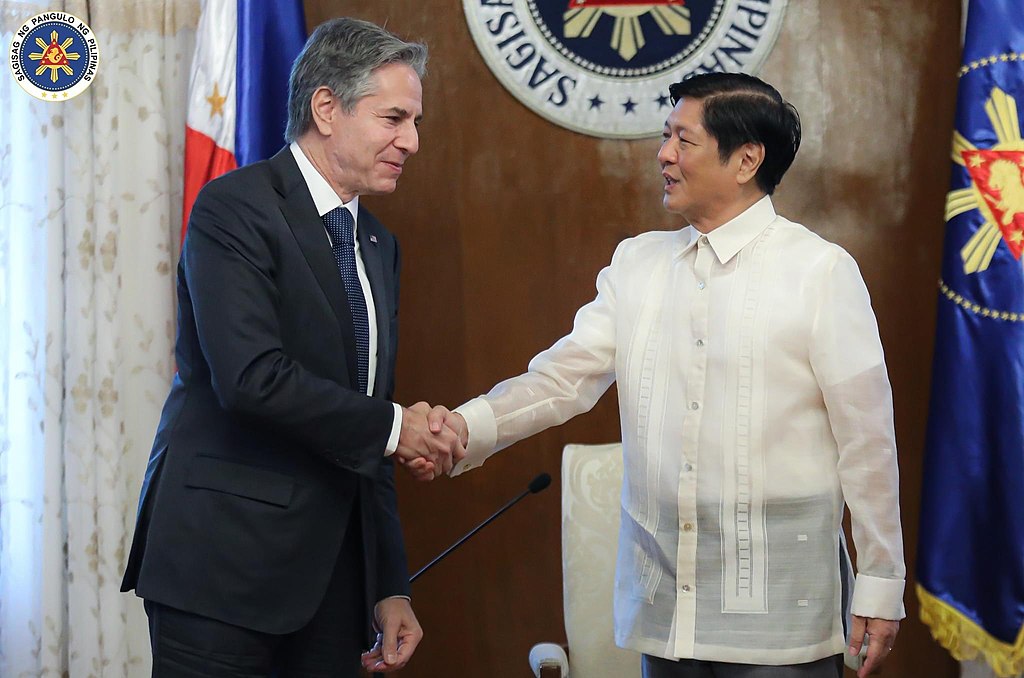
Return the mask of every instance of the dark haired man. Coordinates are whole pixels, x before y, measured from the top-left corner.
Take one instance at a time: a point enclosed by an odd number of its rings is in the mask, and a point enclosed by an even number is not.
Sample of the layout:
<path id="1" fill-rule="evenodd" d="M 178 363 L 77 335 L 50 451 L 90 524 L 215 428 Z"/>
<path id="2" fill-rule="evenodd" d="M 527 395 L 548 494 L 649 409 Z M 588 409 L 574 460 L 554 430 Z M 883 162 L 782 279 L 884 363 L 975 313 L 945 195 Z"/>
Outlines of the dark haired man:
<path id="1" fill-rule="evenodd" d="M 418 150 L 426 47 L 405 41 L 372 23 L 344 18 L 325 22 L 314 31 L 293 66 L 289 84 L 287 147 L 269 160 L 244 167 L 207 184 L 194 204 L 178 272 L 177 374 L 164 407 L 143 486 L 137 527 L 122 587 L 144 597 L 150 624 L 154 677 L 163 678 L 213 676 L 354 677 L 360 672 L 360 652 L 370 645 L 371 616 L 378 633 L 376 647 L 362 659 L 373 671 L 396 671 L 406 664 L 423 635 L 409 602 L 409 579 L 395 496 L 393 461 L 423 460 L 409 471 L 424 481 L 447 468 L 464 452 L 455 435 L 428 432 L 425 404 L 406 409 L 392 402 L 397 334 L 399 251 L 395 237 L 359 204 L 359 196 L 394 192 L 406 161 Z"/>
<path id="2" fill-rule="evenodd" d="M 532 360 L 527 373 L 506 381 L 451 413 L 437 407 L 430 415 L 432 427 L 446 422 L 468 443 L 466 457 L 453 474 L 478 466 L 495 451 L 590 409 L 613 381 L 617 383 L 623 441 L 624 481 L 615 598 L 616 643 L 642 652 L 646 678 L 834 678 L 841 675 L 845 644 L 840 575 L 840 537 L 844 503 L 850 507 L 860 567 L 852 604 L 851 654 L 859 652 L 866 633 L 871 638 L 861 677 L 874 670 L 891 649 L 903 611 L 904 576 L 891 393 L 869 296 L 854 260 L 841 248 L 775 213 L 770 196 L 791 164 L 801 141 L 799 117 L 775 89 L 753 76 L 709 73 L 672 86 L 673 103 L 658 156 L 664 180 L 664 206 L 689 224 L 674 232 L 649 232 L 623 242 L 597 280 L 597 299 L 578 310 L 572 332 Z"/>

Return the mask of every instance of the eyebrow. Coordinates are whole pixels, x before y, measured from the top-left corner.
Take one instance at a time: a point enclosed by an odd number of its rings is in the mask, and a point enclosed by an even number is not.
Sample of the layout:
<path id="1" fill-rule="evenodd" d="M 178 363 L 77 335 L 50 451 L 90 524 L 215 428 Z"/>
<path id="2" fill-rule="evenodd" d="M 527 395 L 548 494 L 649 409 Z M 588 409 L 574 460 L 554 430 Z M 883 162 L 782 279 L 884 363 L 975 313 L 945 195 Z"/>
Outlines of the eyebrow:
<path id="1" fill-rule="evenodd" d="M 399 116 L 403 118 L 411 117 L 411 114 L 407 110 L 397 106 L 394 106 L 389 109 L 387 109 L 389 113 L 392 113 Z M 419 122 L 423 119 L 423 115 L 421 114 L 414 118 L 414 122 Z"/>

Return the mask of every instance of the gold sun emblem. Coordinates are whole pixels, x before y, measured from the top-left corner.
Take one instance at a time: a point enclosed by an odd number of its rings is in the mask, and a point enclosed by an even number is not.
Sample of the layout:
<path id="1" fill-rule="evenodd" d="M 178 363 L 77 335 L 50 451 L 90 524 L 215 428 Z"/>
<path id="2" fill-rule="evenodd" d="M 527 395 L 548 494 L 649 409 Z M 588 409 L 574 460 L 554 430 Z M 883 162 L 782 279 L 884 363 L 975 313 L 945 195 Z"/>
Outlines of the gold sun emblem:
<path id="1" fill-rule="evenodd" d="M 1015 258 L 1020 261 L 1024 247 L 1024 141 L 1021 136 L 1017 105 L 1014 98 L 998 88 L 994 88 L 985 106 L 985 110 L 992 123 L 998 141 L 991 149 L 979 149 L 958 132 L 954 133 L 952 159 L 966 169 L 971 178 L 971 187 L 950 191 L 947 196 L 945 218 L 947 222 L 956 216 L 978 208 L 985 220 L 960 252 L 966 273 L 976 273 L 987 269 L 1001 241 L 1005 243 Z"/>
<path id="2" fill-rule="evenodd" d="M 690 12 L 684 5 L 684 0 L 650 0 L 646 2 L 623 0 L 569 0 L 569 6 L 563 16 L 565 38 L 588 38 L 603 15 L 607 14 L 615 18 L 610 46 L 617 51 L 624 60 L 630 61 L 646 43 L 639 17 L 650 14 L 665 35 L 689 35 L 691 31 Z"/>
<path id="3" fill-rule="evenodd" d="M 58 73 L 62 72 L 67 75 L 74 75 L 68 61 L 74 61 L 80 59 L 80 54 L 76 52 L 68 52 L 67 48 L 73 43 L 73 38 L 68 38 L 58 44 L 58 34 L 55 29 L 51 34 L 51 41 L 48 45 L 42 38 L 36 37 L 35 42 L 44 51 L 30 53 L 29 58 L 40 63 L 34 75 L 42 75 L 48 68 L 50 72 L 50 81 L 56 83 L 58 80 Z"/>

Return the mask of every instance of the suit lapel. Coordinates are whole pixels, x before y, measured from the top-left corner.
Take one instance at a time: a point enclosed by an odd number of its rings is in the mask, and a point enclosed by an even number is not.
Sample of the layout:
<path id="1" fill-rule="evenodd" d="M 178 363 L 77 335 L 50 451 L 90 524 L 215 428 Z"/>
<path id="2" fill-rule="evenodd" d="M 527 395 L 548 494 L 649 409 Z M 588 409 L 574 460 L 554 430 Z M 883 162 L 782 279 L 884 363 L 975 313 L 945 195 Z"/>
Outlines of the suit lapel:
<path id="1" fill-rule="evenodd" d="M 338 268 L 334 260 L 323 223 L 317 212 L 312 198 L 289 148 L 285 147 L 269 161 L 279 181 L 275 187 L 283 198 L 281 210 L 322 291 L 335 314 L 342 337 L 350 386 L 358 384 L 356 361 L 356 347 L 354 329 L 346 293 Z"/>
<path id="2" fill-rule="evenodd" d="M 373 297 L 377 330 L 377 354 L 375 384 L 373 395 L 377 396 L 383 394 L 386 387 L 386 370 L 390 362 L 390 297 L 386 289 L 383 266 L 378 240 L 383 235 L 381 226 L 367 210 L 360 208 L 358 235 L 360 251 Z"/>

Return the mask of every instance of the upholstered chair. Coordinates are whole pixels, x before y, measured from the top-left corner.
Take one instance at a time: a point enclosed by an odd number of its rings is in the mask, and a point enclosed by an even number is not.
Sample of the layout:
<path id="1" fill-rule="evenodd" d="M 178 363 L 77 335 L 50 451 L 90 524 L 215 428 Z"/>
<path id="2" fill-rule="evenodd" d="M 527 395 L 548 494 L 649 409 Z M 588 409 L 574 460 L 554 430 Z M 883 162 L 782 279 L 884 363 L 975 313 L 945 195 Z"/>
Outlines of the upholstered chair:
<path id="1" fill-rule="evenodd" d="M 620 443 L 600 445 L 566 445 L 562 459 L 562 544 L 564 617 L 568 647 L 568 662 L 561 647 L 542 643 L 530 653 L 535 675 L 544 678 L 640 678 L 640 654 L 617 648 L 614 642 L 612 600 L 620 518 L 620 500 L 622 477 L 622 448 Z M 542 673 L 543 662 L 548 665 Z"/>

